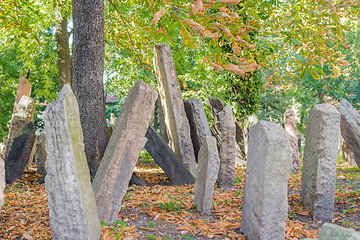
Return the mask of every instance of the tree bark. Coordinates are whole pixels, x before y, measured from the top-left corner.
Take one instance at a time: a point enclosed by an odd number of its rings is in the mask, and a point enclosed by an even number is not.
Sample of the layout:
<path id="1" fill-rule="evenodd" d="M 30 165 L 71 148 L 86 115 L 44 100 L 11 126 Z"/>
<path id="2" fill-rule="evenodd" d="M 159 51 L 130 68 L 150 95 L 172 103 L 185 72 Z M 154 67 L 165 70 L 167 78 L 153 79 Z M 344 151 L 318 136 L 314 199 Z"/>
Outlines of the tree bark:
<path id="1" fill-rule="evenodd" d="M 106 127 L 103 75 L 104 69 L 104 2 L 97 0 L 73 0 L 73 44 L 71 68 L 71 85 L 79 105 L 81 123 L 83 131 L 85 150 L 91 176 L 93 180 L 105 150 L 108 141 Z"/>
<path id="2" fill-rule="evenodd" d="M 64 85 L 64 84 L 68 83 L 69 84 L 70 83 L 71 65 L 70 54 L 69 45 L 68 38 L 69 40 L 69 35 L 67 31 L 67 20 L 65 17 L 61 16 L 61 20 L 60 21 L 56 23 L 55 28 L 56 26 L 56 32 L 55 36 L 57 44 L 58 59 L 59 77 L 59 90 L 61 90 Z"/>

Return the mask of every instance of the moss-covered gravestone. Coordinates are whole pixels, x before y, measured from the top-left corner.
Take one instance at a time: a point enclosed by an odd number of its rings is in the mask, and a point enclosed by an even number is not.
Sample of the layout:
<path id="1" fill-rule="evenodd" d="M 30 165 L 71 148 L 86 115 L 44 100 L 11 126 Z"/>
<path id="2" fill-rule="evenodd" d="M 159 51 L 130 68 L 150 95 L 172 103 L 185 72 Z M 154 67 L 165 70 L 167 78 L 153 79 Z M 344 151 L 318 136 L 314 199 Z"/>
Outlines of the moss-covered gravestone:
<path id="1" fill-rule="evenodd" d="M 80 121 L 78 105 L 75 97 L 69 85 L 66 83 L 60 92 L 56 101 L 49 104 L 46 110 L 44 119 L 45 125 L 45 147 L 47 152 L 46 167 L 47 175 L 45 179 L 45 187 L 47 192 L 49 209 L 50 225 L 53 239 L 63 239 L 72 240 L 87 239 L 94 240 L 100 238 L 101 228 L 97 210 L 94 192 L 90 182 L 90 174 L 84 150 L 83 137 Z"/>

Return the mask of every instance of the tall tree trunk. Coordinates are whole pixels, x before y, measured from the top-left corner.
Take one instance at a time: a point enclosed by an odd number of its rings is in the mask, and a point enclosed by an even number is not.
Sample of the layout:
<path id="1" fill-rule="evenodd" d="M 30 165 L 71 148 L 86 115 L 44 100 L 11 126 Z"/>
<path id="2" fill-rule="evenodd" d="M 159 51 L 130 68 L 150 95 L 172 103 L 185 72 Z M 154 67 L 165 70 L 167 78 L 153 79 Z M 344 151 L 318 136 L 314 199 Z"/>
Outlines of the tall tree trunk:
<path id="1" fill-rule="evenodd" d="M 67 19 L 63 16 L 61 16 L 61 20 L 60 21 L 56 23 L 55 28 L 56 26 L 56 34 L 55 36 L 57 44 L 58 59 L 59 77 L 59 89 L 62 89 L 63 85 L 67 83 L 69 84 L 70 82 L 71 65 L 70 58 L 69 42 L 68 41 L 69 37 L 69 33 L 67 31 Z"/>
<path id="2" fill-rule="evenodd" d="M 73 43 L 71 69 L 71 85 L 78 102 L 79 103 L 80 117 L 84 137 L 85 151 L 92 179 L 94 178 L 101 159 L 103 155 L 108 141 L 106 129 L 106 123 L 103 80 L 104 64 L 104 1 L 94 0 L 73 0 Z"/>

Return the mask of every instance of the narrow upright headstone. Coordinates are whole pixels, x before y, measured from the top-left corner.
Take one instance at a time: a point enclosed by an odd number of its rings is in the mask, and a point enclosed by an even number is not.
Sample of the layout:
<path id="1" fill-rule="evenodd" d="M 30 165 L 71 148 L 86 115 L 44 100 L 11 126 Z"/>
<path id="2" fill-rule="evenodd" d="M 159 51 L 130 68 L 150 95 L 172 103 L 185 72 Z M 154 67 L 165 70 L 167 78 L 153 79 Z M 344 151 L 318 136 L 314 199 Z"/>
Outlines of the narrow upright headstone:
<path id="1" fill-rule="evenodd" d="M 90 174 L 84 150 L 83 136 L 80 122 L 79 111 L 77 101 L 68 84 L 65 84 L 58 96 L 56 101 L 51 103 L 47 106 L 44 118 L 45 128 L 45 147 L 47 152 L 46 167 L 47 175 L 45 179 L 45 188 L 47 192 L 49 210 L 50 226 L 52 234 L 52 239 L 58 239 L 77 240 L 81 239 L 92 240 L 97 240 L 100 238 L 101 228 L 97 210 L 94 192 L 90 180 Z"/>
<path id="2" fill-rule="evenodd" d="M 21 131 L 15 138 L 12 143 L 9 151 L 5 159 L 5 173 L 6 183 L 9 184 L 21 178 L 24 172 L 26 166 L 28 162 L 34 144 L 35 138 L 35 130 L 33 122 L 30 122 L 25 125 Z"/>
<path id="3" fill-rule="evenodd" d="M 230 107 L 224 107 L 222 111 L 218 113 L 221 132 L 221 136 L 220 159 L 219 183 L 219 187 L 223 190 L 232 189 L 235 187 L 235 162 L 236 154 L 235 150 L 236 144 L 236 128 L 234 118 Z"/>
<path id="4" fill-rule="evenodd" d="M 10 122 L 9 133 L 9 135 L 6 146 L 6 151 L 5 156 L 7 155 L 15 138 L 15 137 L 19 135 L 21 131 L 25 126 L 27 124 L 34 121 L 34 109 L 35 111 L 34 99 L 24 95 L 25 96 L 22 96 L 18 104 L 17 104 L 15 112 L 13 114 L 12 118 Z"/>
<path id="5" fill-rule="evenodd" d="M 290 176 L 291 168 L 291 157 L 292 153 L 289 134 L 278 124 L 265 121 L 260 121 L 249 129 L 249 147 L 244 192 L 241 231 L 250 239 L 258 240 L 267 239 L 285 239 L 285 233 L 286 227 L 285 222 L 287 215 L 288 208 L 287 191 L 287 183 Z"/>
<path id="6" fill-rule="evenodd" d="M 291 141 L 291 146 L 293 151 L 292 158 L 292 173 L 296 173 L 300 171 L 300 163 L 299 159 L 298 142 L 297 133 L 295 115 L 294 111 L 292 109 L 288 109 L 285 111 L 284 118 L 284 122 L 285 130 L 290 134 L 291 138 L 290 143 Z"/>
<path id="7" fill-rule="evenodd" d="M 354 154 L 354 159 L 358 167 L 360 167 L 360 115 L 357 111 L 346 99 L 342 99 L 339 104 L 337 108 L 341 115 L 340 127 L 341 129 L 341 134 L 347 144 Z"/>
<path id="8" fill-rule="evenodd" d="M 194 206 L 203 213 L 207 215 L 211 215 L 211 208 L 215 182 L 216 182 L 220 166 L 219 161 L 217 146 L 215 137 L 211 136 L 206 136 L 200 149 L 198 157 L 198 173 L 195 183 Z"/>
<path id="9" fill-rule="evenodd" d="M 154 64 L 158 82 L 161 107 L 163 111 L 164 115 L 168 140 L 169 138 L 169 145 L 178 157 L 195 177 L 196 173 L 196 166 L 193 146 L 191 140 L 189 123 L 187 119 L 181 94 L 181 91 L 171 53 L 170 48 L 166 43 L 155 45 L 154 54 Z"/>
<path id="10" fill-rule="evenodd" d="M 301 189 L 300 194 L 301 200 L 304 205 L 311 213 L 315 221 L 329 221 L 333 219 L 333 214 L 335 195 L 336 169 L 336 163 L 337 157 L 340 122 L 340 113 L 330 104 L 319 104 L 314 106 L 310 112 L 306 125 L 306 133 L 303 162 L 303 169 L 301 183 Z"/>
<path id="11" fill-rule="evenodd" d="M 319 232 L 319 236 L 318 240 L 360 240 L 360 232 L 357 232 L 356 230 L 343 227 L 334 224 L 326 223 L 320 228 Z"/>
<path id="12" fill-rule="evenodd" d="M 0 210 L 3 205 L 4 201 L 4 196 L 3 192 L 4 194 L 5 182 L 5 165 L 4 161 L 0 156 Z"/>
<path id="13" fill-rule="evenodd" d="M 130 90 L 117 120 L 116 125 L 109 142 L 97 172 L 93 183 L 100 220 L 104 221 L 108 223 L 113 221 L 117 218 L 121 208 L 121 203 L 125 195 L 141 149 L 143 148 L 147 140 L 145 136 L 152 119 L 154 109 L 154 105 L 158 95 L 155 89 L 150 85 L 142 81 L 138 80 Z"/>
<path id="14" fill-rule="evenodd" d="M 13 110 L 13 115 L 16 111 L 16 108 L 19 102 L 23 95 L 24 96 L 30 97 L 31 91 L 31 85 L 27 78 L 23 77 L 20 77 L 15 98 Z"/>
<path id="15" fill-rule="evenodd" d="M 201 101 L 201 100 L 195 98 L 191 98 L 183 102 L 184 103 L 185 111 L 189 122 L 192 142 L 193 143 L 194 151 L 196 159 L 198 159 L 198 153 L 203 142 L 206 136 L 212 136 L 203 105 Z"/>
<path id="16" fill-rule="evenodd" d="M 42 176 L 46 176 L 46 167 L 45 169 L 46 158 L 45 139 L 45 134 L 41 134 L 38 138 L 36 145 L 36 159 L 37 173 L 41 175 Z"/>

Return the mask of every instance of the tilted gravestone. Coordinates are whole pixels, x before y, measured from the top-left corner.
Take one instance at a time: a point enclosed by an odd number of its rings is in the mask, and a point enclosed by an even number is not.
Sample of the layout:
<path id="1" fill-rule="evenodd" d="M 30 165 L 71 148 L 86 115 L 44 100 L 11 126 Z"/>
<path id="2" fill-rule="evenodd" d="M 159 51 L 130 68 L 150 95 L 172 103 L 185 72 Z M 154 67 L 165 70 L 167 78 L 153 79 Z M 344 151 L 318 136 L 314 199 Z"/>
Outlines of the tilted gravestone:
<path id="1" fill-rule="evenodd" d="M 159 109 L 163 110 L 168 138 L 170 148 L 174 151 L 176 155 L 184 164 L 195 177 L 196 175 L 196 166 L 193 146 L 191 140 L 189 123 L 187 119 L 181 94 L 181 90 L 179 84 L 174 64 L 169 46 L 166 43 L 155 45 L 154 54 L 154 64 L 159 86 L 159 94 L 161 106 Z"/>
<path id="2" fill-rule="evenodd" d="M 27 78 L 23 77 L 20 77 L 15 98 L 13 110 L 13 116 L 16 111 L 17 106 L 21 99 L 23 95 L 24 96 L 30 97 L 31 91 L 31 85 Z"/>
<path id="3" fill-rule="evenodd" d="M 43 177 L 45 177 L 47 173 L 46 172 L 45 164 L 46 162 L 46 158 L 45 139 L 45 135 L 43 134 L 41 134 L 38 138 L 36 145 L 36 159 L 37 173 L 41 175 Z"/>
<path id="4" fill-rule="evenodd" d="M 81 126 L 77 101 L 69 85 L 65 84 L 58 96 L 56 101 L 51 103 L 47 106 L 44 118 L 45 128 L 45 147 L 47 152 L 46 167 L 47 174 L 45 180 L 45 188 L 47 192 L 49 212 L 50 224 L 53 239 L 58 239 L 77 240 L 82 239 L 97 240 L 100 238 L 101 228 L 97 210 L 94 192 L 90 180 L 90 174 L 84 150 L 83 136 Z"/>
<path id="5" fill-rule="evenodd" d="M 6 183 L 8 184 L 12 183 L 21 178 L 24 173 L 25 168 L 28 162 L 34 144 L 35 138 L 35 130 L 33 122 L 30 122 L 25 125 L 21 131 L 15 138 L 12 143 L 9 151 L 5 159 L 5 175 Z"/>
<path id="6" fill-rule="evenodd" d="M 0 210 L 3 205 L 4 201 L 4 196 L 5 180 L 5 165 L 4 161 L 0 156 Z"/>
<path id="7" fill-rule="evenodd" d="M 142 81 L 138 80 L 130 90 L 117 120 L 116 125 L 108 144 L 93 183 L 100 220 L 107 222 L 111 222 L 116 219 L 121 208 L 121 204 L 122 200 L 125 195 L 140 152 L 146 142 L 145 134 L 151 122 L 154 110 L 154 105 L 158 95 L 155 89 L 150 85 Z"/>
<path id="8" fill-rule="evenodd" d="M 249 144 L 247 166 L 243 202 L 244 202 L 242 215 L 241 230 L 249 239 L 285 239 L 285 233 L 286 227 L 285 222 L 287 215 L 288 208 L 287 191 L 287 183 L 290 176 L 291 168 L 291 157 L 292 153 L 289 134 L 278 124 L 265 121 L 260 121 L 249 129 Z"/>
<path id="9" fill-rule="evenodd" d="M 35 111 L 34 99 L 24 95 L 25 96 L 22 96 L 19 102 L 16 107 L 16 111 L 13 114 L 12 118 L 10 122 L 9 135 L 8 140 L 6 146 L 6 151 L 5 156 L 7 155 L 10 150 L 14 140 L 16 136 L 20 134 L 21 131 L 27 123 L 35 121 L 34 120 L 34 109 Z"/>
<path id="10" fill-rule="evenodd" d="M 220 159 L 219 182 L 219 187 L 223 190 L 229 189 L 233 189 L 235 186 L 235 175 L 236 141 L 236 127 L 231 108 L 229 107 L 224 107 L 223 110 L 218 113 L 220 127 L 221 129 L 221 136 Z"/>
<path id="11" fill-rule="evenodd" d="M 190 127 L 191 138 L 193 145 L 196 159 L 198 159 L 198 153 L 203 142 L 206 136 L 212 136 L 203 105 L 201 101 L 201 100 L 195 98 L 191 98 L 183 102 L 185 103 L 184 104 L 185 110 L 189 123 Z"/>
<path id="12" fill-rule="evenodd" d="M 203 213 L 210 216 L 211 212 L 212 199 L 214 192 L 214 186 L 217 179 L 218 174 L 220 165 L 219 160 L 216 139 L 212 136 L 206 136 L 200 149 L 198 157 L 198 173 L 195 183 L 194 206 Z"/>
<path id="13" fill-rule="evenodd" d="M 148 152 L 162 169 L 169 178 L 173 184 L 178 185 L 191 184 L 195 182 L 195 178 L 190 172 L 176 156 L 174 153 L 159 135 L 150 125 L 146 134 L 147 141 L 145 145 L 145 148 Z"/>
<path id="14" fill-rule="evenodd" d="M 346 99 L 342 99 L 339 104 L 337 108 L 341 115 L 340 127 L 341 129 L 341 134 L 344 139 L 344 140 L 354 154 L 354 159 L 358 167 L 360 167 L 360 115 L 357 111 Z"/>
<path id="15" fill-rule="evenodd" d="M 319 104 L 314 106 L 310 112 L 306 125 L 306 133 L 303 162 L 303 169 L 301 183 L 301 189 L 300 194 L 301 200 L 304 205 L 311 213 L 315 221 L 328 221 L 332 220 L 333 216 L 335 193 L 336 169 L 336 165 L 338 146 L 340 123 L 340 113 L 330 104 Z"/>
<path id="16" fill-rule="evenodd" d="M 288 108 L 285 112 L 284 117 L 284 122 L 285 130 L 290 134 L 291 138 L 291 141 L 290 139 L 293 154 L 292 155 L 292 172 L 296 173 L 300 171 L 299 153 L 298 146 L 298 142 L 296 125 L 295 114 L 293 110 Z"/>

